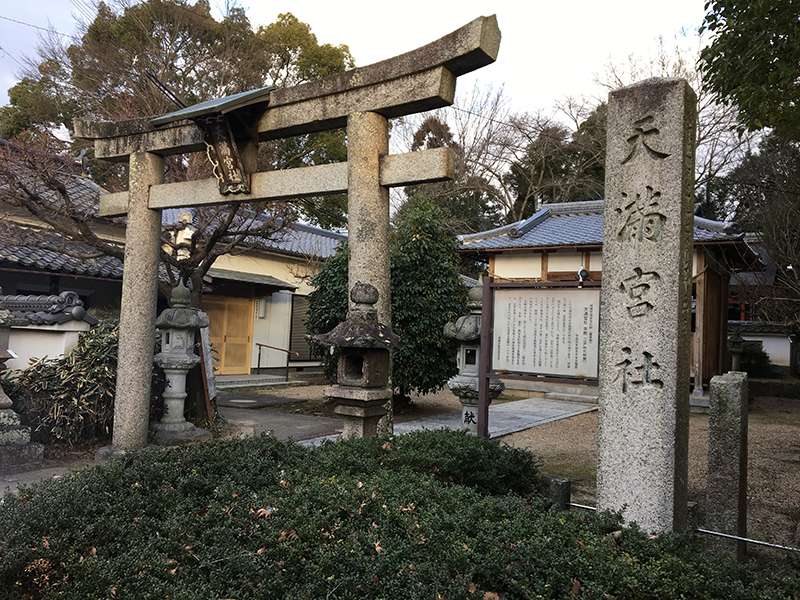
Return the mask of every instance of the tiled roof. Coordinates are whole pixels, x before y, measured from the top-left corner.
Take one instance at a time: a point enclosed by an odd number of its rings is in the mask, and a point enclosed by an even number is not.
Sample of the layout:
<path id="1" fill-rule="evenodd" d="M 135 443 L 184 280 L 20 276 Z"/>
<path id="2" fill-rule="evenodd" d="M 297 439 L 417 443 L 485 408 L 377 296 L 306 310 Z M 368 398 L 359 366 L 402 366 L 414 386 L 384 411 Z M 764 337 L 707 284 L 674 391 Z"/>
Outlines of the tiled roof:
<path id="1" fill-rule="evenodd" d="M 92 219 L 99 219 L 99 195 L 107 192 L 89 178 L 81 176 L 81 167 L 77 159 L 54 154 L 46 154 L 36 150 L 24 149 L 4 140 L 0 140 L 0 150 L 15 167 L 14 174 L 21 182 L 46 201 L 51 201 L 54 207 L 62 207 L 63 203 L 60 193 L 44 183 L 40 174 L 35 173 L 25 165 L 26 154 L 35 154 L 35 160 L 46 173 L 54 175 L 65 187 L 70 202 L 78 213 Z M 9 192 L 7 184 L 0 179 L 0 199 Z M 125 223 L 122 218 L 102 219 L 107 222 Z"/>
<path id="2" fill-rule="evenodd" d="M 347 235 L 333 232 L 311 226 L 292 222 L 289 226 L 273 237 L 258 244 L 264 249 L 286 254 L 301 256 L 311 256 L 324 259 L 331 255 L 340 241 L 347 239 Z"/>
<path id="3" fill-rule="evenodd" d="M 546 205 L 529 219 L 488 231 L 470 235 L 459 236 L 462 243 L 462 250 L 500 250 L 516 248 L 526 248 L 591 245 L 601 245 L 603 240 L 603 200 L 595 201 Z M 742 236 L 735 224 L 713 221 L 695 216 L 694 237 L 695 243 L 703 243 L 741 240 Z"/>
<path id="4" fill-rule="evenodd" d="M 65 323 L 72 320 L 83 320 L 93 325 L 97 323 L 96 319 L 86 314 L 82 302 L 75 291 L 65 291 L 58 295 L 0 295 L 0 307 L 9 310 L 17 324 L 52 325 Z"/>
<path id="5" fill-rule="evenodd" d="M 25 232 L 25 244 L 0 245 L 0 267 L 37 270 L 74 275 L 118 279 L 122 279 L 122 261 L 116 258 L 104 255 L 91 258 L 76 258 L 76 256 L 85 256 L 97 253 L 90 246 L 74 241 L 66 241 L 63 245 L 65 251 L 55 247 L 51 239 L 38 229 L 27 228 Z"/>
<path id="6" fill-rule="evenodd" d="M 0 244 L 0 263 L 8 267 L 32 269 L 99 277 L 122 278 L 122 261 L 109 257 L 86 259 L 69 256 L 93 254 L 92 248 L 77 242 L 58 243 L 67 250 L 62 253 L 43 230 L 30 229 L 31 237 L 26 230 L 25 241 L 10 245 Z M 292 256 L 326 258 L 332 254 L 338 242 L 348 236 L 310 226 L 291 222 L 287 227 L 265 240 L 254 237 L 246 239 L 253 248 Z M 106 192 L 90 179 L 80 176 L 81 168 L 78 161 L 72 158 L 42 154 L 36 160 L 45 165 L 49 172 L 56 173 L 68 191 L 70 200 L 90 221 L 101 220 L 98 214 L 99 195 Z M 41 180 L 25 167 L 25 150 L 11 143 L 0 140 L 0 151 L 5 152 L 18 167 L 16 174 L 32 189 L 46 198 L 52 198 L 54 206 L 60 204 L 58 193 L 44 185 Z M 193 214 L 194 226 L 198 225 L 194 209 L 169 209 L 162 212 L 162 223 L 175 224 L 182 210 L 187 210 Z M 243 214 L 243 220 L 250 219 L 263 223 L 269 217 L 251 212 Z M 124 216 L 110 220 L 117 226 L 124 227 L 126 220 Z M 0 198 L 10 190 L 0 181 Z"/>
<path id="7" fill-rule="evenodd" d="M 728 321 L 728 330 L 729 334 L 739 333 L 744 335 L 755 334 L 768 334 L 787 335 L 792 332 L 791 326 L 778 323 L 772 323 L 757 321 Z"/>

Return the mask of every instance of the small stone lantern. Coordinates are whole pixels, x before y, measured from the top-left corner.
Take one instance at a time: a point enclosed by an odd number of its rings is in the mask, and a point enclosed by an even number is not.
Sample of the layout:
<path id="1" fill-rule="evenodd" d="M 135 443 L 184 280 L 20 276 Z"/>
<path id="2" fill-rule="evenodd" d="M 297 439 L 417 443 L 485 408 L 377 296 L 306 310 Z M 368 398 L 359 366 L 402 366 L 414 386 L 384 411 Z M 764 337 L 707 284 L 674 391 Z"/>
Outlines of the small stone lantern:
<path id="1" fill-rule="evenodd" d="M 741 360 L 745 339 L 737 332 L 728 339 L 729 347 L 729 351 L 731 355 L 731 370 L 736 372 L 741 370 Z"/>
<path id="2" fill-rule="evenodd" d="M 188 371 L 202 359 L 194 353 L 195 329 L 208 327 L 209 321 L 207 315 L 201 318 L 197 310 L 190 308 L 191 294 L 182 281 L 171 293 L 170 307 L 162 312 L 156 320 L 156 327 L 162 331 L 161 350 L 154 358 L 154 362 L 164 370 L 166 378 L 166 388 L 163 394 L 164 406 L 161 421 L 150 426 L 158 445 L 175 445 L 198 440 L 212 438 L 211 433 L 188 422 L 184 417 L 184 407 L 186 396 L 186 380 Z"/>
<path id="3" fill-rule="evenodd" d="M 399 345 L 399 337 L 394 334 L 389 326 L 379 323 L 374 305 L 378 299 L 378 291 L 374 286 L 358 282 L 351 291 L 351 299 L 355 306 L 349 311 L 345 322 L 341 323 L 328 333 L 310 337 L 313 341 L 328 346 L 340 348 L 340 355 L 337 367 L 338 384 L 325 389 L 324 394 L 338 404 L 334 412 L 344 420 L 343 437 L 367 437 L 376 435 L 378 422 L 387 412 L 385 405 L 392 396 L 392 390 L 388 387 L 390 370 L 390 348 Z"/>
<path id="4" fill-rule="evenodd" d="M 458 397 L 462 404 L 462 429 L 467 429 L 472 435 L 477 435 L 477 422 L 479 394 L 480 336 L 483 286 L 481 278 L 476 286 L 469 291 L 468 300 L 469 315 L 460 317 L 455 323 L 447 323 L 444 328 L 444 336 L 459 341 L 458 362 L 459 373 L 448 381 L 448 386 L 454 395 Z M 489 381 L 489 402 L 499 396 L 505 389 L 504 382 L 492 377 Z"/>
<path id="5" fill-rule="evenodd" d="M 43 445 L 30 441 L 30 427 L 21 424 L 20 416 L 13 410 L 11 400 L 0 387 L 0 473 L 11 473 L 28 470 L 39 466 L 43 459 Z M 12 355 L 8 350 L 8 343 L 11 325 L 25 323 L 24 319 L 17 318 L 0 302 L 0 371 L 5 370 L 5 363 Z"/>

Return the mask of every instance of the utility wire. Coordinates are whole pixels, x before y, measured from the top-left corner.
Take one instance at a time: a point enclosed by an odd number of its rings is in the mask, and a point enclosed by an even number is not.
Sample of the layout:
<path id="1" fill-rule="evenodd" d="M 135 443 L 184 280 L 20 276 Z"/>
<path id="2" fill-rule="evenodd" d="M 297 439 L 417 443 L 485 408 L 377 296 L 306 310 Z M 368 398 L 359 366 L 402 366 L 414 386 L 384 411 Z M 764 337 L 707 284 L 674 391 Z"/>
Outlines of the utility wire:
<path id="1" fill-rule="evenodd" d="M 55 34 L 63 37 L 74 38 L 74 36 L 70 34 L 66 34 L 59 32 L 54 29 L 50 29 L 21 21 L 0 15 L 0 19 L 1 19 L 33 28 L 52 34 Z"/>

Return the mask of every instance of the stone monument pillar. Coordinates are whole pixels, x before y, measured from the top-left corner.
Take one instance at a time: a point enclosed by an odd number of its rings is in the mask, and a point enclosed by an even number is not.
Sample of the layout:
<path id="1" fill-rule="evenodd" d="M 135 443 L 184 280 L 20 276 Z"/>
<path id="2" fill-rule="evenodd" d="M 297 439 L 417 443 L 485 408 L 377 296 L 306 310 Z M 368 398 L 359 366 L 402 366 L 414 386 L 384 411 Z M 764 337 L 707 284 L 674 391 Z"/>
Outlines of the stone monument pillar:
<path id="1" fill-rule="evenodd" d="M 686 81 L 678 79 L 651 79 L 614 91 L 609 94 L 601 306 L 597 496 L 597 508 L 620 510 L 626 505 L 625 517 L 649 531 L 683 530 L 686 526 L 690 332 L 693 223 L 694 144 L 696 121 L 696 96 Z"/>
<path id="2" fill-rule="evenodd" d="M 163 394 L 164 407 L 161 421 L 151 426 L 156 443 L 160 445 L 176 445 L 204 439 L 211 439 L 211 433 L 186 421 L 184 414 L 187 372 L 202 359 L 194 351 L 195 330 L 209 326 L 209 319 L 205 314 L 201 317 L 198 310 L 190 308 L 191 294 L 182 281 L 171 293 L 170 307 L 162 312 L 156 320 L 156 327 L 162 331 L 161 350 L 154 358 L 154 362 L 164 370 L 166 377 L 166 388 Z"/>
<path id="3" fill-rule="evenodd" d="M 462 405 L 461 427 L 474 435 L 478 435 L 479 371 L 480 359 L 480 341 L 482 317 L 482 306 L 483 286 L 481 277 L 477 285 L 470 290 L 468 296 L 468 307 L 471 314 L 458 318 L 455 323 L 447 323 L 444 328 L 444 336 L 460 342 L 458 361 L 459 373 L 448 381 L 448 387 L 459 399 Z M 500 395 L 505 389 L 504 382 L 492 377 L 489 381 L 489 402 Z"/>
<path id="4" fill-rule="evenodd" d="M 706 529 L 746 538 L 747 496 L 747 475 L 748 383 L 747 374 L 743 372 L 730 372 L 711 378 L 708 441 L 708 462 L 706 500 Z M 715 537 L 708 542 L 718 549 L 731 549 L 735 547 L 740 560 L 744 558 L 745 543 L 727 540 Z"/>
<path id="5" fill-rule="evenodd" d="M 398 345 L 399 339 L 387 325 L 378 322 L 377 312 L 374 306 L 378 300 L 378 292 L 374 286 L 358 282 L 351 291 L 350 297 L 354 305 L 348 313 L 347 320 L 325 334 L 313 336 L 313 341 L 340 349 L 337 374 L 338 384 L 325 389 L 324 394 L 338 404 L 335 411 L 344 421 L 343 437 L 367 437 L 376 435 L 379 420 L 387 413 L 386 403 L 391 400 L 392 390 L 389 386 L 390 362 L 390 349 Z"/>

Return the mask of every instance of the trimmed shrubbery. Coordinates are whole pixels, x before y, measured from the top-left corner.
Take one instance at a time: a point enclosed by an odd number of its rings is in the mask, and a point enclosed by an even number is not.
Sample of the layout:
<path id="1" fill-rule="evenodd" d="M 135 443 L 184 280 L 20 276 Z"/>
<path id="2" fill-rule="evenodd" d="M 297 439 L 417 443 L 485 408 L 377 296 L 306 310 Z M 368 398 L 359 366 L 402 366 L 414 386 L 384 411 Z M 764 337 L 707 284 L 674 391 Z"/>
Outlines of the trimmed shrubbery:
<path id="1" fill-rule="evenodd" d="M 790 597 L 794 581 L 698 553 L 690 538 L 668 535 L 651 539 L 639 530 L 621 528 L 619 516 L 548 512 L 533 494 L 538 480 L 536 459 L 529 453 L 457 432 L 439 431 L 323 444 L 320 448 L 306 448 L 266 436 L 136 453 L 56 481 L 44 481 L 33 488 L 6 495 L 0 508 L 0 598 L 127 598 L 140 599 L 356 598 L 419 599 L 456 598 L 771 598 Z"/>
<path id="2" fill-rule="evenodd" d="M 63 357 L 52 359 L 43 358 L 35 361 L 15 378 L 4 380 L 3 387 L 14 402 L 14 407 L 32 428 L 36 439 L 47 442 L 54 440 L 73 443 L 79 440 L 109 436 L 112 431 L 119 334 L 119 321 L 115 319 L 101 322 L 81 334 L 75 347 Z M 160 369 L 154 368 L 153 391 L 155 398 L 163 391 L 164 377 Z M 152 402 L 155 411 L 158 403 Z"/>

